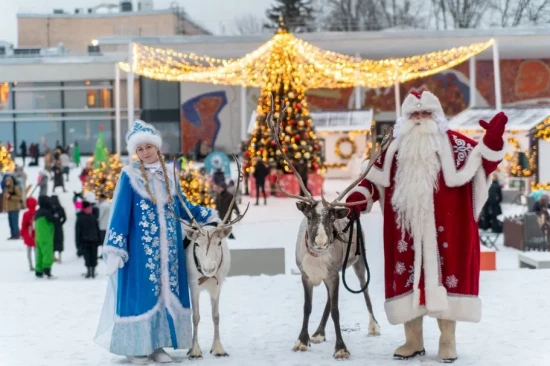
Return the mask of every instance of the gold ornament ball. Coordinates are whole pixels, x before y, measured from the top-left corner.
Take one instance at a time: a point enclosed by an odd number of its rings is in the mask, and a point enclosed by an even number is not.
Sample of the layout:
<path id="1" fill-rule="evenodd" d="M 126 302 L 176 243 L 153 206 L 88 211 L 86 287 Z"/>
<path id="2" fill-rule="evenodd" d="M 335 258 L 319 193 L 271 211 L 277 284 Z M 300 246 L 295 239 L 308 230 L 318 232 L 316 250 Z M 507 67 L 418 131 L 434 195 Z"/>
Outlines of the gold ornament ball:
<path id="1" fill-rule="evenodd" d="M 303 140 L 302 139 L 301 144 L 302 146 L 306 146 L 307 144 L 307 142 Z"/>
<path id="2" fill-rule="evenodd" d="M 299 126 L 302 127 L 305 125 L 304 121 L 302 120 L 301 119 L 298 123 Z"/>
<path id="3" fill-rule="evenodd" d="M 296 152 L 295 156 L 294 154 L 295 159 L 299 159 L 303 156 L 302 155 L 300 152 Z"/>
<path id="4" fill-rule="evenodd" d="M 289 138 L 291 137 L 287 135 L 286 137 L 285 135 L 285 142 L 289 142 L 291 138 Z"/>
<path id="5" fill-rule="evenodd" d="M 307 153 L 304 153 L 304 158 L 306 159 L 310 159 L 311 155 L 309 152 L 305 152 Z"/>
<path id="6" fill-rule="evenodd" d="M 295 94 L 293 92 L 289 92 L 288 95 L 288 96 L 290 99 L 294 99 L 295 98 Z"/>
<path id="7" fill-rule="evenodd" d="M 282 154 L 280 150 L 277 150 L 276 153 L 276 155 L 280 156 Z"/>
<path id="8" fill-rule="evenodd" d="M 287 126 L 285 129 L 285 130 L 287 133 L 291 133 L 292 131 L 292 127 L 291 126 Z"/>

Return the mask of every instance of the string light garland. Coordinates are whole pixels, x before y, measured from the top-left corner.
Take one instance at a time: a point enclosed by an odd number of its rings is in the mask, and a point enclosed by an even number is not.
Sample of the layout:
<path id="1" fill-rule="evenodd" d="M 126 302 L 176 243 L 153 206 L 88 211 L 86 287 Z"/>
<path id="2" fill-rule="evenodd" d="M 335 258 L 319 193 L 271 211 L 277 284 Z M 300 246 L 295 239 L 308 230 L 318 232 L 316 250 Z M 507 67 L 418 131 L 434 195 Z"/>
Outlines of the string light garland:
<path id="1" fill-rule="evenodd" d="M 254 87 L 263 87 L 273 54 L 285 54 L 295 65 L 299 65 L 295 72 L 295 82 L 306 88 L 344 88 L 356 86 L 375 88 L 392 86 L 397 82 L 402 83 L 407 81 L 432 75 L 451 68 L 482 52 L 494 44 L 493 40 L 404 58 L 392 58 L 381 60 L 357 59 L 351 56 L 324 50 L 295 37 L 286 31 L 285 27 L 281 27 L 271 39 L 254 51 L 238 59 L 223 59 L 180 53 L 174 50 L 155 48 L 138 44 L 133 44 L 133 62 L 131 66 L 127 63 L 119 63 L 119 67 L 127 72 L 131 70 L 136 74 L 159 80 L 199 82 L 228 85 L 240 85 Z"/>
<path id="2" fill-rule="evenodd" d="M 346 160 L 352 159 L 350 158 L 355 155 L 357 151 L 357 145 L 354 140 L 349 136 L 342 136 L 336 141 L 334 149 L 335 154 L 341 159 Z M 350 153 L 346 154 L 342 152 L 341 145 L 344 144 L 349 144 L 351 149 Z"/>
<path id="3" fill-rule="evenodd" d="M 13 172 L 15 168 L 15 164 L 13 160 L 12 159 L 11 154 L 8 150 L 6 146 L 0 145 L 0 171 L 5 172 Z"/>
<path id="4" fill-rule="evenodd" d="M 108 162 L 101 162 L 98 168 L 94 168 L 94 160 L 92 156 L 87 163 L 90 168 L 87 178 L 84 184 L 84 192 L 93 192 L 98 199 L 101 194 L 105 195 L 108 200 L 111 200 L 117 183 L 121 173 L 123 165 L 118 154 L 113 154 L 109 156 Z M 107 155 L 109 150 L 105 149 Z"/>
<path id="5" fill-rule="evenodd" d="M 199 169 L 193 168 L 192 162 L 188 164 L 185 170 L 180 171 L 179 182 L 183 193 L 191 203 L 210 208 L 216 208 L 215 200 L 211 195 L 211 186 L 206 176 L 202 174 Z"/>

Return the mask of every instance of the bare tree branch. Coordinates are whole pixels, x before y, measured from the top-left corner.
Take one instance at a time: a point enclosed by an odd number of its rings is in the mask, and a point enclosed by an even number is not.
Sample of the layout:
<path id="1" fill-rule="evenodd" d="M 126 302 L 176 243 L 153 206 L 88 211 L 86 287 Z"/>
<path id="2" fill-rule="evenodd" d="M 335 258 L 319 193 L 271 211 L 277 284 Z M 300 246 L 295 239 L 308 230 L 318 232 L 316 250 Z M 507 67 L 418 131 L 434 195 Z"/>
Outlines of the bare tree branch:
<path id="1" fill-rule="evenodd" d="M 237 30 L 237 34 L 242 35 L 259 34 L 263 32 L 263 24 L 261 20 L 257 17 L 251 14 L 250 14 L 235 18 L 235 26 Z"/>

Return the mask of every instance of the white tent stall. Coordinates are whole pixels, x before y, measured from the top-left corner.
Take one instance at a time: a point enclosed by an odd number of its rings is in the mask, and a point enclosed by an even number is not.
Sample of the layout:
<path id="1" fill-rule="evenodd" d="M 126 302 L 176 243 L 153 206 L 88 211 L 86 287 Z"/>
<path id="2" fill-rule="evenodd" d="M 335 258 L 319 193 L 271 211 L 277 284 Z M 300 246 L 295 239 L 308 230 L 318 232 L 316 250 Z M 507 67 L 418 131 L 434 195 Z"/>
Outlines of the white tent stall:
<path id="1" fill-rule="evenodd" d="M 525 157 L 530 160 L 529 163 L 539 166 L 541 162 L 550 158 L 550 150 L 543 149 L 539 149 L 535 146 L 531 146 L 531 131 L 539 126 L 547 124 L 550 120 L 550 106 L 512 106 L 501 109 L 508 116 L 508 120 L 504 137 L 508 142 L 508 153 L 505 159 L 498 168 L 502 171 L 507 172 L 513 169 L 517 160 L 518 153 L 525 153 Z M 479 124 L 479 120 L 484 120 L 488 122 L 498 111 L 491 107 L 473 107 L 464 111 L 450 119 L 449 127 L 462 133 L 476 140 L 480 140 L 484 136 L 484 131 Z M 529 184 L 535 177 L 520 178 L 516 177 L 509 177 L 508 182 L 510 186 L 521 186 L 521 190 L 527 192 L 529 189 Z M 501 178 L 508 178 L 508 174 L 501 174 Z M 537 150 L 537 159 L 532 153 Z M 536 171 L 532 171 L 531 174 L 535 175 Z"/>

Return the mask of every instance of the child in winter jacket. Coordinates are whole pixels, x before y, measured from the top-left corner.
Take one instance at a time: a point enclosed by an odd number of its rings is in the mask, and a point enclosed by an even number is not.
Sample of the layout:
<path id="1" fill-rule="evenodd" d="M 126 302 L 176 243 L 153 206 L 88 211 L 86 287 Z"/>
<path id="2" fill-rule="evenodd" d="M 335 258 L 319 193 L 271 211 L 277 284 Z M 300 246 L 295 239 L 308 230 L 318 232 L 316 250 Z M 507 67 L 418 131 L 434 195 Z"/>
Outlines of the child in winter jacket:
<path id="1" fill-rule="evenodd" d="M 87 270 L 86 278 L 95 278 L 95 269 L 97 265 L 98 254 L 98 247 L 100 244 L 100 232 L 98 220 L 97 220 L 92 211 L 92 205 L 87 201 L 83 201 L 83 208 L 77 215 L 75 231 L 75 239 L 77 247 L 81 250 L 84 257 Z"/>
<path id="2" fill-rule="evenodd" d="M 39 196 L 39 208 L 34 215 L 35 231 L 36 253 L 36 258 L 35 273 L 37 277 L 43 277 L 45 274 L 48 278 L 52 278 L 51 270 L 53 263 L 53 255 L 54 250 L 53 246 L 54 242 L 54 218 L 49 197 L 45 196 Z"/>
<path id="3" fill-rule="evenodd" d="M 35 247 L 35 235 L 34 220 L 34 216 L 36 212 L 37 200 L 31 196 L 26 199 L 26 203 L 27 211 L 23 215 L 21 227 L 21 235 L 26 246 L 27 250 L 27 256 L 29 267 L 31 272 L 35 270 L 33 264 L 32 257 Z"/>

